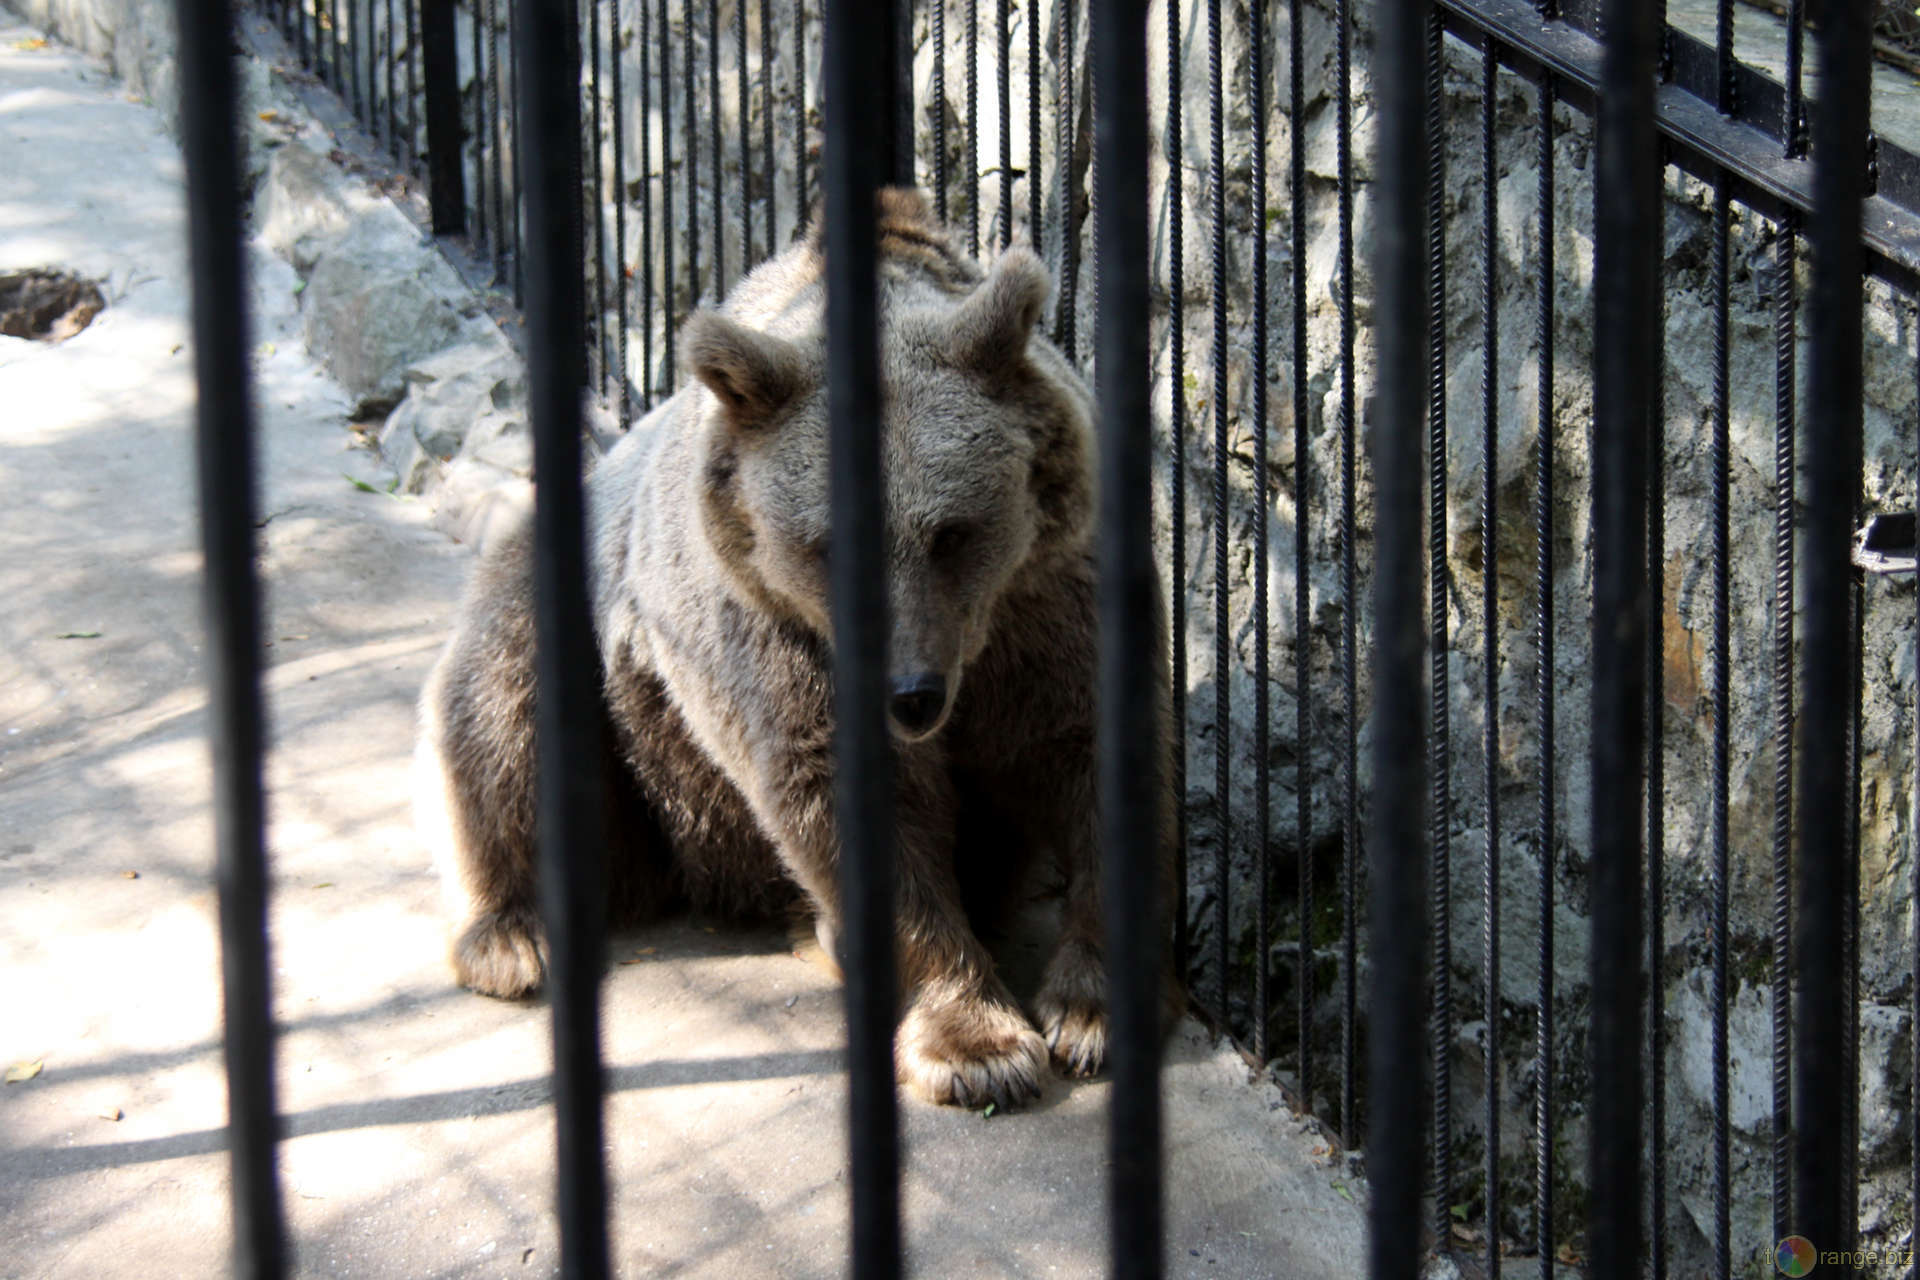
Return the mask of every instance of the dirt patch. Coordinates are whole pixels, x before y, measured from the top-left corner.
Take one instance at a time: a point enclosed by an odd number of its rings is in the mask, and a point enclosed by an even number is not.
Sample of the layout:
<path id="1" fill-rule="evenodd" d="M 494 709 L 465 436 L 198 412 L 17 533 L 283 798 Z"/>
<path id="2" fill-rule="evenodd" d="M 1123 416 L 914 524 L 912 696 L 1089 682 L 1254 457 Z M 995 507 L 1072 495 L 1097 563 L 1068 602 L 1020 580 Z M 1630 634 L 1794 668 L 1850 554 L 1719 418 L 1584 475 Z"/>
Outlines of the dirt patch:
<path id="1" fill-rule="evenodd" d="M 55 271 L 37 269 L 20 272 L 0 273 L 0 335 L 59 343 L 82 331 L 107 304 L 96 283 L 79 277 Z"/>

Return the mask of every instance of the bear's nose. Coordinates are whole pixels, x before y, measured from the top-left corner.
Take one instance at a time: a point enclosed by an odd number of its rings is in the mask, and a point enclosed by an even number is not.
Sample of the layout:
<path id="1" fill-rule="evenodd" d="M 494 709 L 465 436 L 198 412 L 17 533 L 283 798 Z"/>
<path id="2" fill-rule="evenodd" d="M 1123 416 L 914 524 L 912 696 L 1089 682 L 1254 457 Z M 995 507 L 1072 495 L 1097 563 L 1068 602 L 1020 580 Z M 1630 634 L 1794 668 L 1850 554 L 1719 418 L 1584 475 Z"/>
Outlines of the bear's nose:
<path id="1" fill-rule="evenodd" d="M 947 691 L 945 678 L 938 673 L 922 673 L 893 680 L 891 689 L 890 716 L 899 728 L 909 734 L 917 736 L 927 733 L 938 721 L 946 707 Z"/>

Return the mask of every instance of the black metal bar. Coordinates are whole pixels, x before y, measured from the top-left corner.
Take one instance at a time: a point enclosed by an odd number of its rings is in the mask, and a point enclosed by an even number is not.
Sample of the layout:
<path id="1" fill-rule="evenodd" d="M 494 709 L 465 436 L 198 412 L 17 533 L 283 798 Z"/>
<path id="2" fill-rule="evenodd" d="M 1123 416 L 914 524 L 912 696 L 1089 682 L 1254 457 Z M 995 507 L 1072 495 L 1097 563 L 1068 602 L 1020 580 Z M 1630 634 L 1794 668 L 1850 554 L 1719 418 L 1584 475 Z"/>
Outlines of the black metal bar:
<path id="1" fill-rule="evenodd" d="M 1803 80 L 1804 48 L 1804 21 L 1803 0 L 1788 0 L 1784 107 L 1781 121 L 1780 136 L 1785 142 L 1784 152 L 1789 157 L 1804 156 L 1807 137 L 1807 124 Z"/>
<path id="2" fill-rule="evenodd" d="M 364 122 L 366 117 L 360 61 L 359 0 L 336 0 L 345 9 L 344 37 L 347 78 L 346 91 L 343 95 L 357 122 Z"/>
<path id="3" fill-rule="evenodd" d="M 181 0 L 176 9 L 180 81 L 193 89 L 180 95 L 181 135 L 187 170 L 196 403 L 196 458 L 206 577 L 204 606 L 210 658 L 209 694 L 228 1111 L 234 1274 L 249 1280 L 269 1280 L 284 1273 L 286 1248 L 274 1153 L 279 1127 L 276 1103 L 262 760 L 266 746 L 259 633 L 261 602 L 254 566 L 254 453 L 244 236 L 236 194 L 242 188 L 236 98 L 230 46 L 233 17 L 227 0 Z"/>
<path id="4" fill-rule="evenodd" d="M 617 318 L 615 356 L 620 426 L 625 430 L 631 421 L 631 382 L 629 374 L 629 281 L 632 271 L 628 256 L 626 217 L 629 199 L 625 162 L 625 126 L 626 104 L 623 79 L 624 54 L 621 47 L 621 0 L 611 0 L 610 30 L 612 111 L 612 140 L 613 194 L 615 224 L 613 260 Z M 745 60 L 743 47 L 741 58 L 743 85 Z"/>
<path id="5" fill-rule="evenodd" d="M 1916 654 L 1915 768 L 1910 783 L 1910 829 L 1913 841 L 1910 893 L 1914 944 L 1911 960 L 1913 980 L 1910 1049 L 1913 1079 L 1920 1079 L 1920 855 L 1920 823 L 1920 653 Z M 1920 1205 L 1920 1107 L 1909 1111 L 1910 1166 L 1909 1189 L 1913 1204 Z M 1916 444 L 1920 446 L 1920 299 L 1915 299 L 1915 334 Z M 1915 608 L 1916 626 L 1920 628 L 1920 592 L 1916 592 Z"/>
<path id="6" fill-rule="evenodd" d="M 638 55 L 640 95 L 639 134 L 641 265 L 641 325 L 642 371 L 639 389 L 642 411 L 650 411 L 654 404 L 655 374 L 653 334 L 655 321 L 653 171 L 652 158 L 653 114 L 652 109 L 653 89 L 651 11 L 649 0 L 638 0 L 638 25 L 635 43 Z M 770 216 L 773 167 L 769 151 Z"/>
<path id="7" fill-rule="evenodd" d="M 1176 855 L 1174 918 L 1174 961 L 1183 980 L 1190 979 L 1190 932 L 1185 799 L 1187 772 L 1187 688 L 1189 679 L 1187 641 L 1186 441 L 1187 431 L 1185 321 L 1182 49 L 1180 41 L 1180 0 L 1167 0 L 1165 59 L 1169 86 L 1165 143 L 1169 160 L 1167 195 L 1169 224 L 1169 482 L 1171 598 L 1171 794 L 1175 797 Z M 1063 208 L 1063 238 L 1068 245 L 1073 241 L 1073 222 Z M 1069 336 L 1072 332 L 1071 305 L 1063 300 L 1062 321 Z M 1062 59 L 1063 84 L 1070 84 L 1070 59 Z M 1071 34 L 1062 34 L 1063 48 L 1071 49 Z M 1063 14 L 1063 33 L 1071 31 Z M 1063 176 L 1063 193 L 1070 179 Z"/>
<path id="8" fill-rule="evenodd" d="M 1535 1108 L 1535 1245 L 1542 1280 L 1554 1280 L 1555 1257 L 1554 1172 L 1555 1067 L 1554 1032 L 1555 949 L 1554 938 L 1556 835 L 1555 777 L 1556 743 L 1554 566 L 1555 418 L 1555 129 L 1556 83 L 1550 72 L 1539 84 L 1537 220 L 1540 250 L 1536 329 L 1539 366 L 1535 486 L 1537 720 L 1539 728 L 1537 850 L 1540 915 L 1537 958 L 1538 978 L 1534 1076 Z"/>
<path id="9" fill-rule="evenodd" d="M 824 20 L 823 86 L 827 138 L 823 148 L 826 227 L 831 501 L 831 602 L 834 636 L 836 793 L 841 853 L 850 1090 L 853 1275 L 864 1278 L 899 1274 L 898 1139 L 892 1049 L 896 997 L 893 925 L 893 763 L 882 704 L 887 645 L 887 598 L 883 575 L 885 537 L 880 464 L 880 411 L 874 195 L 886 175 L 889 122 L 882 111 L 883 81 L 872 72 L 893 50 L 894 5 L 828 0 Z"/>
<path id="10" fill-rule="evenodd" d="M 1028 39 L 1027 57 L 1028 71 L 1028 145 L 1029 152 L 1027 175 L 1029 206 L 1028 242 L 1037 250 L 1044 244 L 1043 233 L 1044 223 L 1043 212 L 1045 187 L 1042 181 L 1041 96 L 1040 24 L 1037 3 L 1027 7 L 1024 17 Z"/>
<path id="11" fill-rule="evenodd" d="M 675 292 L 673 206 L 672 53 L 669 0 L 659 0 L 659 80 L 661 100 L 661 181 L 660 222 L 662 270 L 661 308 L 664 352 L 662 385 L 654 389 L 661 394 L 671 393 L 676 379 L 675 344 L 678 321 Z"/>
<path id="12" fill-rule="evenodd" d="M 1379 356 L 1379 417 L 1373 425 L 1371 459 L 1376 488 L 1373 687 L 1376 724 L 1372 756 L 1374 793 L 1371 847 L 1369 1110 L 1367 1160 L 1373 1195 L 1369 1217 L 1370 1273 L 1374 1280 L 1413 1280 L 1421 1268 L 1420 1220 L 1426 1087 L 1421 1042 L 1426 1003 L 1425 944 L 1425 774 L 1421 546 L 1424 518 L 1419 497 L 1427 341 L 1426 214 L 1427 117 L 1423 110 L 1428 4 L 1423 0 L 1402 0 L 1378 12 L 1374 82 L 1381 110 L 1378 140 L 1379 209 L 1375 253 Z"/>
<path id="13" fill-rule="evenodd" d="M 384 37 L 381 48 L 385 68 L 384 87 L 385 95 L 383 128 L 390 155 L 397 163 L 400 158 L 396 112 L 397 73 L 395 46 L 395 17 L 394 0 L 384 0 Z M 408 51 L 410 57 L 413 51 L 410 45 Z"/>
<path id="14" fill-rule="evenodd" d="M 978 146 L 979 121 L 978 100 L 978 0 L 964 0 L 966 7 L 965 42 L 966 144 L 966 179 L 968 195 L 969 254 L 977 255 L 980 247 L 979 175 Z"/>
<path id="15" fill-rule="evenodd" d="M 1713 196 L 1712 274 L 1713 318 L 1711 394 L 1712 433 L 1709 447 L 1712 609 L 1710 672 L 1713 726 L 1710 756 L 1711 953 L 1710 1000 L 1712 1009 L 1713 1235 L 1716 1275 L 1722 1280 L 1731 1277 L 1730 1170 L 1728 1004 L 1728 771 L 1730 746 L 1729 591 L 1729 480 L 1728 359 L 1729 207 L 1725 182 L 1719 182 Z M 1722 0 L 1723 12 L 1732 0 Z"/>
<path id="16" fill-rule="evenodd" d="M 1771 989 L 1772 1111 L 1770 1207 L 1775 1240 L 1792 1234 L 1790 1188 L 1792 1137 L 1791 958 L 1794 671 L 1793 637 L 1796 422 L 1795 385 L 1795 225 L 1788 220 L 1777 227 L 1773 284 L 1775 312 L 1775 442 L 1772 623 L 1772 748 L 1773 752 Z"/>
<path id="17" fill-rule="evenodd" d="M 687 306 L 690 311 L 699 306 L 702 295 L 700 279 L 700 232 L 698 198 L 699 144 L 698 113 L 694 0 L 684 0 L 682 8 L 682 29 L 683 53 L 681 91 L 684 131 L 686 195 L 685 229 L 687 244 Z"/>
<path id="18" fill-rule="evenodd" d="M 604 181 L 602 63 L 602 0 L 581 0 L 589 19 L 588 66 L 585 88 L 591 106 L 586 119 L 589 154 L 587 197 L 577 206 L 590 231 L 591 277 L 593 290 L 588 321 L 593 360 L 587 372 L 603 400 L 607 391 L 608 359 L 606 335 L 606 271 L 608 262 L 604 206 L 608 196 Z"/>
<path id="19" fill-rule="evenodd" d="M 507 214 L 504 191 L 503 156 L 505 141 L 502 135 L 504 116 L 499 99 L 500 65 L 498 17 L 496 0 L 486 0 L 484 5 L 476 5 L 476 18 L 484 14 L 487 60 L 484 72 L 483 126 L 487 137 L 490 169 L 486 185 L 490 188 L 493 235 L 492 242 L 492 259 L 495 281 L 504 277 L 507 246 Z M 598 101 L 597 60 L 594 85 L 596 106 Z M 589 0 L 595 7 L 597 32 L 597 0 Z"/>
<path id="20" fill-rule="evenodd" d="M 525 55 L 521 108 L 528 135 L 543 141 L 527 162 L 527 285 L 529 412 L 534 434 L 539 834 L 542 904 L 550 953 L 550 1001 L 553 1020 L 557 1187 L 561 1274 L 575 1280 L 609 1275 L 599 996 L 604 941 L 604 842 L 598 725 L 598 668 L 587 590 L 584 507 L 582 495 L 580 390 L 585 376 L 582 252 L 578 206 L 580 187 L 580 44 L 575 7 L 516 4 L 517 40 Z"/>
<path id="21" fill-rule="evenodd" d="M 915 161 L 913 77 L 914 50 L 911 17 L 914 0 L 906 0 L 892 25 L 892 40 L 886 64 L 891 74 L 882 79 L 885 91 L 884 116 L 889 125 L 883 173 L 887 182 L 901 186 L 918 187 L 919 181 Z"/>
<path id="22" fill-rule="evenodd" d="M 1353 266 L 1354 262 L 1351 69 L 1352 39 L 1351 0 L 1335 0 L 1338 205 L 1339 213 L 1340 411 L 1341 490 L 1340 515 L 1342 626 L 1340 656 L 1343 688 L 1344 738 L 1343 775 L 1341 1138 L 1349 1146 L 1358 1145 L 1356 1084 L 1357 1050 L 1359 817 L 1358 738 L 1359 730 L 1357 620 L 1358 608 L 1356 526 L 1358 432 L 1355 413 Z"/>
<path id="23" fill-rule="evenodd" d="M 401 0 L 406 10 L 406 85 L 407 119 L 406 163 L 409 173 L 419 172 L 422 147 L 420 135 L 419 86 L 421 64 L 424 56 L 420 38 L 418 11 L 423 0 Z M 302 44 L 302 63 L 306 64 L 305 27 L 303 19 L 300 25 Z"/>
<path id="24" fill-rule="evenodd" d="M 1847 741 L 1851 702 L 1847 667 L 1850 518 L 1858 486 L 1862 423 L 1862 284 L 1861 211 L 1865 182 L 1870 56 L 1869 20 L 1864 5 L 1827 5 L 1820 30 L 1820 99 L 1813 112 L 1814 211 L 1807 226 L 1814 267 L 1809 303 L 1809 434 L 1823 446 L 1808 451 L 1804 549 L 1801 743 L 1798 796 L 1799 855 L 1794 960 L 1802 1001 L 1795 1058 L 1795 1226 L 1819 1247 L 1844 1238 L 1853 1188 L 1842 1184 L 1852 1099 L 1845 1098 L 1846 1067 L 1834 1050 L 1849 1025 L 1840 1001 L 1814 994 L 1846 991 L 1847 839 L 1837 836 L 1833 815 L 1848 812 Z"/>
<path id="25" fill-rule="evenodd" d="M 1230 454 L 1227 351 L 1225 168 L 1223 113 L 1224 90 L 1220 52 L 1220 0 L 1207 0 L 1209 77 L 1212 348 L 1210 398 L 1214 421 L 1212 539 L 1214 555 L 1214 733 L 1215 799 L 1218 827 L 1214 872 L 1215 952 L 1218 987 L 1218 1011 L 1223 1023 L 1230 1020 L 1230 865 L 1232 849 L 1229 720 L 1232 673 L 1232 631 L 1229 609 L 1229 476 Z"/>
<path id="26" fill-rule="evenodd" d="M 509 208 L 514 247 L 512 284 L 514 305 L 523 308 L 526 264 L 524 216 L 524 168 L 521 159 L 524 153 L 520 116 L 520 105 L 522 86 L 519 62 L 519 47 L 517 38 L 509 38 L 508 43 L 509 73 L 508 135 L 513 146 L 514 162 L 511 170 L 513 193 Z M 517 29 L 517 16 L 510 15 L 510 22 Z M 525 0 L 509 0 L 514 6 Z"/>
<path id="27" fill-rule="evenodd" d="M 707 0 L 707 69 L 712 175 L 711 205 L 713 257 L 709 291 L 716 305 L 726 295 L 726 249 L 724 235 L 724 200 L 725 178 L 723 146 L 724 135 L 719 70 L 719 0 Z"/>
<path id="28" fill-rule="evenodd" d="M 1649 420 L 1647 449 L 1645 577 L 1649 604 L 1644 649 L 1645 688 L 1643 705 L 1645 790 L 1644 823 L 1646 879 L 1647 1026 L 1648 1066 L 1649 1233 L 1648 1253 L 1652 1280 L 1666 1280 L 1665 987 L 1664 983 L 1665 931 L 1665 665 L 1664 661 L 1665 539 L 1665 442 L 1664 391 L 1655 391 Z M 1664 387 L 1666 298 L 1662 291 L 1652 332 L 1651 366 L 1656 387 Z M 1665 143 L 1658 146 L 1664 182 Z M 1664 228 L 1657 241 L 1664 256 Z"/>
<path id="29" fill-rule="evenodd" d="M 473 235 L 475 250 L 489 245 L 493 234 L 488 221 L 486 190 L 486 158 L 487 128 L 485 68 L 482 39 L 482 30 L 484 25 L 483 4 L 478 0 L 469 0 L 470 14 L 470 53 L 474 76 L 473 97 L 473 121 L 464 138 L 472 145 L 474 185 L 473 198 Z M 352 0 L 335 0 L 344 5 Z"/>
<path id="30" fill-rule="evenodd" d="M 431 228 L 435 235 L 457 235 L 466 232 L 465 184 L 461 152 L 463 143 L 453 0 L 420 0 L 420 55 L 425 101 Z"/>
<path id="31" fill-rule="evenodd" d="M 1485 716 L 1482 742 L 1486 813 L 1486 838 L 1482 885 L 1483 899 L 1482 973 L 1484 1014 L 1488 1035 L 1484 1074 L 1484 1202 L 1485 1268 L 1490 1280 L 1498 1280 L 1501 1258 L 1499 1045 L 1503 1006 L 1500 982 L 1500 819 L 1498 547 L 1498 233 L 1498 193 L 1495 125 L 1498 99 L 1498 48 L 1489 35 L 1482 47 L 1481 132 L 1482 188 L 1482 474 L 1481 515 L 1483 701 Z"/>
<path id="32" fill-rule="evenodd" d="M 1074 173 L 1077 152 L 1074 78 L 1075 25 L 1073 0 L 1059 0 L 1059 42 L 1057 54 L 1058 87 L 1057 122 L 1061 249 L 1055 341 L 1071 359 L 1077 356 L 1076 312 L 1079 253 L 1079 221 L 1074 199 L 1076 187 Z M 1184 852 L 1184 804 L 1175 807 L 1182 812 L 1182 848 Z M 1176 742 L 1183 731 L 1183 721 L 1176 720 Z M 1184 887 L 1184 862 L 1181 883 Z"/>
<path id="33" fill-rule="evenodd" d="M 1251 415 L 1255 496 L 1253 620 L 1255 624 L 1254 688 L 1254 845 L 1256 860 L 1255 944 L 1252 1031 L 1254 1057 L 1264 1064 L 1268 1057 L 1271 854 L 1269 838 L 1269 606 L 1268 595 L 1269 517 L 1268 430 L 1268 321 L 1266 219 L 1267 184 L 1266 161 L 1267 134 L 1264 0 L 1250 0 L 1247 88 L 1253 135 L 1249 206 L 1255 212 L 1252 250 L 1253 366 Z"/>
<path id="34" fill-rule="evenodd" d="M 1161 1115 L 1158 1087 L 1161 920 L 1150 893 L 1161 830 L 1156 682 L 1150 674 L 1159 656 L 1152 628 L 1158 587 L 1148 522 L 1138 518 L 1148 501 L 1151 461 L 1148 313 L 1149 283 L 1145 7 L 1139 0 L 1113 0 L 1090 12 L 1094 97 L 1097 260 L 1104 263 L 1099 296 L 1097 392 L 1102 430 L 1100 457 L 1100 795 L 1111 1009 L 1113 1088 L 1109 1113 L 1111 1274 L 1120 1280 L 1149 1280 L 1162 1274 Z"/>
<path id="35" fill-rule="evenodd" d="M 808 217 L 808 114 L 805 72 L 806 64 L 806 0 L 793 0 L 791 11 L 795 84 L 794 97 L 795 122 L 794 131 L 795 163 L 795 205 L 796 233 L 806 225 Z"/>
<path id="36" fill-rule="evenodd" d="M 774 146 L 772 66 L 775 59 L 771 10 L 771 0 L 759 0 L 758 14 L 760 27 L 759 64 L 759 79 L 761 106 L 762 151 L 765 159 L 766 237 L 765 256 L 772 257 L 777 251 L 777 163 Z"/>
<path id="37" fill-rule="evenodd" d="M 1659 316 L 1654 256 L 1645 249 L 1660 237 L 1660 200 L 1652 100 L 1656 35 L 1646 0 L 1607 0 L 1603 89 L 1597 123 L 1595 294 L 1595 417 L 1592 449 L 1594 574 L 1591 883 L 1591 1132 L 1616 1135 L 1637 1132 L 1641 1121 L 1641 970 L 1622 958 L 1641 956 L 1641 835 L 1638 824 L 1620 819 L 1642 811 L 1646 615 L 1649 611 L 1645 579 L 1647 439 L 1654 390 L 1651 331 Z M 1626 1276 L 1638 1268 L 1642 1250 L 1640 1149 L 1633 1143 L 1593 1143 L 1590 1156 L 1591 1260 L 1595 1275 Z"/>
<path id="38" fill-rule="evenodd" d="M 747 6 L 744 0 L 735 0 L 736 103 L 739 150 L 741 241 L 742 273 L 754 264 L 752 173 L 750 138 L 751 117 L 748 69 Z"/>
<path id="39" fill-rule="evenodd" d="M 932 48 L 932 63 L 930 95 L 933 106 L 932 132 L 933 154 L 932 172 L 936 215 L 944 226 L 948 218 L 948 164 L 946 126 L 947 106 L 945 72 L 945 34 L 946 0 L 929 0 L 930 41 Z"/>
<path id="40" fill-rule="evenodd" d="M 1436 1249 L 1451 1253 L 1453 1168 L 1451 1112 L 1451 1065 L 1455 1033 L 1452 988 L 1450 649 L 1450 583 L 1448 528 L 1446 277 L 1444 186 L 1446 129 L 1433 126 L 1428 133 L 1427 172 L 1428 444 L 1427 575 L 1429 618 L 1429 709 L 1427 749 L 1430 795 L 1429 820 L 1432 939 L 1431 960 L 1433 999 L 1431 1026 L 1434 1218 Z M 1429 121 L 1438 126 L 1445 120 L 1443 32 L 1438 20 L 1428 23 L 1424 87 Z M 1295 208 L 1302 207 L 1304 139 L 1295 131 Z M 1295 306 L 1304 308 L 1304 243 L 1296 239 Z M 1296 416 L 1304 419 L 1305 352 L 1296 355 Z M 1296 587 L 1304 614 L 1306 561 L 1303 539 L 1296 570 L 1302 582 Z M 1304 716 L 1297 729 L 1306 742 Z M 1295 448 L 1304 450 L 1301 430 Z M 1304 661 L 1298 678 L 1305 687 Z M 1296 339 L 1304 344 L 1304 326 Z"/>
<path id="41" fill-rule="evenodd" d="M 1294 635 L 1295 743 L 1311 742 L 1311 637 L 1308 529 L 1311 483 L 1309 438 L 1306 261 L 1305 130 L 1290 127 L 1289 185 L 1291 237 L 1292 393 L 1294 460 Z M 1312 1099 L 1312 1021 L 1315 988 L 1314 889 L 1311 811 L 1312 802 L 1310 752 L 1296 750 L 1294 780 L 1299 935 L 1296 986 L 1298 1041 L 1298 1086 L 1302 1099 Z M 1307 0 L 1290 0 L 1288 41 L 1290 121 L 1304 120 L 1304 37 Z"/>
<path id="42" fill-rule="evenodd" d="M 1013 175 L 1011 151 L 1010 20 L 1011 0 L 995 0 L 997 48 L 996 77 L 998 121 L 1000 206 L 998 212 L 1000 249 L 1004 250 L 1010 245 L 1012 237 L 1012 205 Z"/>

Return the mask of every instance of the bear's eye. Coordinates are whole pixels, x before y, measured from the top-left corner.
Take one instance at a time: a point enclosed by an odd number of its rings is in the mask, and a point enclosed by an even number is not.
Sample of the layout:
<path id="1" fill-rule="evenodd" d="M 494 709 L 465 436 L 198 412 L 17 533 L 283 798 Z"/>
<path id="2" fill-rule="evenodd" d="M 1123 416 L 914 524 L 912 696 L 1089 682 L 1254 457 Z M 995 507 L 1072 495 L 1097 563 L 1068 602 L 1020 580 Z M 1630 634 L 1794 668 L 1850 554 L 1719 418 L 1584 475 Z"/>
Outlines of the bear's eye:
<path id="1" fill-rule="evenodd" d="M 937 561 L 950 561 L 960 556 L 973 536 L 973 529 L 966 524 L 954 523 L 942 526 L 935 534 L 930 545 L 930 556 Z"/>

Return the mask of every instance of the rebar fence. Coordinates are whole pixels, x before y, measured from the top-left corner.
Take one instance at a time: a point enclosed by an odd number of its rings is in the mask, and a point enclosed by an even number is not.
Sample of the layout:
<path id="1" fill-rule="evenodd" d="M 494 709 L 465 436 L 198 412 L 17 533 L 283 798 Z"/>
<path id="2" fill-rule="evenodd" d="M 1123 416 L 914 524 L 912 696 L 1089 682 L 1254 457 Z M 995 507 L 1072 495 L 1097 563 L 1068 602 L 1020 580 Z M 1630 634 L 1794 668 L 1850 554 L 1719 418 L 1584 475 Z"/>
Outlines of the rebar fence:
<path id="1" fill-rule="evenodd" d="M 1150 883 L 1152 575 L 1169 591 L 1180 851 L 1173 943 L 1194 1001 L 1368 1160 L 1375 1276 L 1408 1276 L 1441 1251 L 1483 1269 L 1717 1275 L 1907 1250 L 1920 1194 L 1920 894 L 1910 585 L 1861 576 L 1849 540 L 1864 513 L 1914 501 L 1920 382 L 1920 134 L 1870 133 L 1872 16 L 1860 5 L 1751 7 L 1617 0 L 1345 0 L 859 4 L 478 0 L 264 0 L 305 66 L 337 90 L 397 163 L 428 180 L 435 231 L 462 235 L 527 311 L 542 555 L 542 765 L 567 1275 L 606 1274 L 592 890 L 578 883 L 587 687 L 578 490 L 581 388 L 629 423 L 676 390 L 676 328 L 797 233 L 822 197 L 828 242 L 840 789 L 848 920 L 855 1273 L 899 1269 L 882 654 L 871 192 L 881 181 L 917 181 L 977 254 L 1030 242 L 1054 271 L 1053 340 L 1094 368 L 1102 413 L 1102 787 L 1113 990 L 1113 1271 L 1161 1271 Z M 244 385 L 223 0 L 181 5 L 202 385 L 211 605 L 218 633 L 222 880 L 240 1269 L 281 1271 L 261 916 L 264 886 Z M 1778 49 L 1766 66 L 1735 58 L 1735 34 Z"/>

